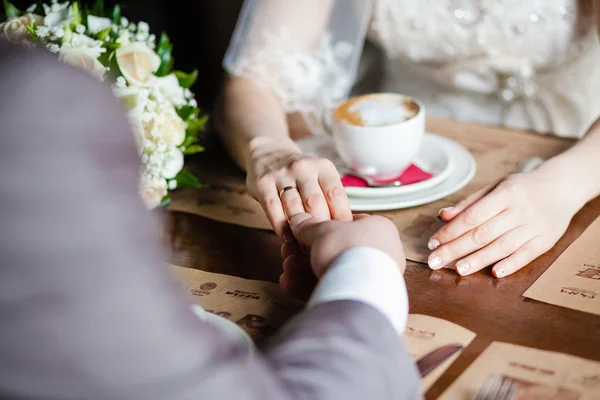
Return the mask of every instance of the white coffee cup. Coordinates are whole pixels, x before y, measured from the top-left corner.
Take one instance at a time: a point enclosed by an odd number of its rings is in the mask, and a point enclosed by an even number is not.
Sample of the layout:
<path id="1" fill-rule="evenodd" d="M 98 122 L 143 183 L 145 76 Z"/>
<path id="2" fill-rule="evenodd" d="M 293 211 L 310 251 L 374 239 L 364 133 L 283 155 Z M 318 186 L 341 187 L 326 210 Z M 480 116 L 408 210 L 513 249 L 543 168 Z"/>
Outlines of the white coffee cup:
<path id="1" fill-rule="evenodd" d="M 334 112 L 332 128 L 332 135 L 339 154 L 343 162 L 358 175 L 381 180 L 397 178 L 413 161 L 421 144 L 425 128 L 425 109 L 421 102 L 414 98 L 394 93 L 377 93 L 355 97 L 338 106 Z M 371 113 L 377 112 L 375 103 L 379 101 L 386 105 L 387 117 L 382 114 L 380 124 L 362 124 L 350 123 L 340 118 L 339 110 L 348 110 L 348 102 L 356 102 L 358 98 L 362 100 L 367 99 L 372 107 L 367 111 Z M 403 105 L 410 104 L 418 108 L 411 113 L 402 117 L 394 117 L 390 105 L 394 102 Z"/>

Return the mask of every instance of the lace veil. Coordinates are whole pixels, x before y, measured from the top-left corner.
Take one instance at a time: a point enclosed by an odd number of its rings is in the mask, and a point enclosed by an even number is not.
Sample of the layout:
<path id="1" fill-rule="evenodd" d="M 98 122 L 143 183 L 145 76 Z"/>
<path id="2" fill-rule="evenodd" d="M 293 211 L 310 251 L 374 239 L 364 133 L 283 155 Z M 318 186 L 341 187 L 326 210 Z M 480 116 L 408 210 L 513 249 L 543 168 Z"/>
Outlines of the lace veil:
<path id="1" fill-rule="evenodd" d="M 247 77 L 257 84 L 269 87 L 281 98 L 286 111 L 302 113 L 312 133 L 322 133 L 328 124 L 327 117 L 332 113 L 325 112 L 347 97 L 355 78 L 373 7 L 373 0 L 245 0 L 235 31 L 224 60 L 224 68 L 232 75 Z"/>

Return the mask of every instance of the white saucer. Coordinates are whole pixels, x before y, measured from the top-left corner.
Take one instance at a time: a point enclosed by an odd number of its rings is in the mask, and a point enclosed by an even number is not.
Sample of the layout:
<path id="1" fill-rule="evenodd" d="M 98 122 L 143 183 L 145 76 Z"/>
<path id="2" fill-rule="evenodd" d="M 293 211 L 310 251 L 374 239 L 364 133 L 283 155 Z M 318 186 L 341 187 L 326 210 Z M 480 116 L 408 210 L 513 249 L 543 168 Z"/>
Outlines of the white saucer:
<path id="1" fill-rule="evenodd" d="M 449 139 L 439 136 L 434 136 L 439 146 L 443 146 L 453 167 L 452 172 L 449 177 L 438 185 L 425 189 L 400 195 L 375 198 L 365 198 L 349 197 L 352 211 L 380 211 L 398 209 L 413 207 L 433 202 L 448 196 L 458 191 L 468 184 L 474 176 L 476 171 L 476 163 L 474 158 L 469 151 L 459 144 Z"/>
<path id="2" fill-rule="evenodd" d="M 429 133 L 425 133 L 421 146 L 414 162 L 421 169 L 432 174 L 432 178 L 416 183 L 404 185 L 397 187 L 345 187 L 345 191 L 349 197 L 371 198 L 377 198 L 400 195 L 420 191 L 436 186 L 445 180 L 452 174 L 453 168 L 452 160 L 448 156 L 445 146 L 445 142 L 441 141 L 442 137 Z M 303 153 L 330 159 L 338 168 L 341 175 L 344 175 L 346 171 L 340 158 L 335 149 L 333 141 L 329 136 L 322 135 L 320 136 L 314 136 L 298 141 L 297 143 Z"/>
<path id="3" fill-rule="evenodd" d="M 223 336 L 234 342 L 241 344 L 248 348 L 249 355 L 254 354 L 255 346 L 253 341 L 250 337 L 240 326 L 229 320 L 212 313 L 206 312 L 203 308 L 198 305 L 192 305 L 191 307 L 194 313 L 204 322 L 222 332 Z"/>

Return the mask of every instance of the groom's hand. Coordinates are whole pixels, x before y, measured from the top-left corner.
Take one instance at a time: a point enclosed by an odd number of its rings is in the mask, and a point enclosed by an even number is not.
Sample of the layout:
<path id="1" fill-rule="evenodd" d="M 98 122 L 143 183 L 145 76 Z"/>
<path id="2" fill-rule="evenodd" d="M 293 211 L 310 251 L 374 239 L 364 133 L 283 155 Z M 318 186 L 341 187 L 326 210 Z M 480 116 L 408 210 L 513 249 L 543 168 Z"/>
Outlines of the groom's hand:
<path id="1" fill-rule="evenodd" d="M 385 218 L 377 216 L 361 215 L 355 215 L 353 221 L 349 222 L 334 221 L 318 222 L 307 213 L 301 213 L 293 216 L 290 221 L 290 226 L 298 244 L 310 251 L 309 259 L 314 274 L 318 279 L 325 273 L 332 262 L 344 252 L 354 247 L 372 247 L 383 251 L 390 255 L 396 262 L 402 273 L 404 273 L 406 263 L 398 230 L 392 222 Z M 300 258 L 294 245 L 286 245 L 281 251 L 285 259 L 291 256 Z"/>

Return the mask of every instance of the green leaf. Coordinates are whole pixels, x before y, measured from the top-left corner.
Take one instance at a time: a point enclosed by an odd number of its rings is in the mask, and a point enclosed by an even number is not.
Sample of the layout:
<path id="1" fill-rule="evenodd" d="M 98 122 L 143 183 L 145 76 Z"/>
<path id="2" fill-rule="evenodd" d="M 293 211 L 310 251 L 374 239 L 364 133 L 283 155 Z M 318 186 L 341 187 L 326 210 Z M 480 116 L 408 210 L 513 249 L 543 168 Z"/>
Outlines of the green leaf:
<path id="1" fill-rule="evenodd" d="M 171 197 L 170 193 L 167 193 L 163 198 L 160 203 L 159 207 L 164 208 L 168 206 L 171 202 Z"/>
<path id="2" fill-rule="evenodd" d="M 107 59 L 108 67 L 110 68 L 110 72 L 111 76 L 115 79 L 118 77 L 124 76 L 123 75 L 118 64 L 117 59 L 115 54 L 115 50 L 110 52 L 105 52 L 101 57 L 105 55 L 106 54 L 108 54 Z M 104 64 L 102 65 L 106 65 L 105 61 L 99 58 L 99 60 Z"/>
<path id="3" fill-rule="evenodd" d="M 71 41 L 72 35 L 72 31 L 70 27 L 68 26 L 64 26 L 63 29 L 64 31 L 63 42 L 69 43 Z"/>
<path id="4" fill-rule="evenodd" d="M 71 22 L 71 26 L 74 30 L 78 25 L 82 24 L 82 16 L 81 11 L 79 7 L 79 3 L 78 2 L 74 2 L 71 4 L 71 8 L 74 16 Z"/>
<path id="5" fill-rule="evenodd" d="M 199 132 L 204 130 L 206 123 L 208 120 L 208 115 L 205 115 L 200 118 L 196 119 L 191 119 L 187 122 L 188 126 L 185 132 L 189 132 L 191 134 L 195 135 Z"/>
<path id="6" fill-rule="evenodd" d="M 156 76 L 162 77 L 168 74 L 173 65 L 172 52 L 173 47 L 169 40 L 168 36 L 163 32 L 161 35 L 157 49 L 157 54 L 161 61 L 161 63 L 156 73 Z"/>
<path id="7" fill-rule="evenodd" d="M 104 47 L 106 47 L 108 52 L 112 55 L 113 55 L 117 52 L 115 51 L 121 47 L 121 44 L 115 41 L 113 41 L 111 37 L 111 41 L 104 45 Z"/>
<path id="8" fill-rule="evenodd" d="M 121 17 L 121 9 L 119 5 L 118 4 L 113 8 L 112 17 L 113 24 L 120 25 Z"/>
<path id="9" fill-rule="evenodd" d="M 3 0 L 4 8 L 5 10 L 5 14 L 7 19 L 19 17 L 22 13 L 20 10 L 8 1 L 7 0 Z"/>
<path id="10" fill-rule="evenodd" d="M 176 175 L 175 179 L 177 182 L 177 188 L 184 188 L 188 187 L 195 188 L 200 188 L 205 187 L 199 181 L 191 172 L 184 168 Z"/>
<path id="11" fill-rule="evenodd" d="M 191 145 L 191 146 L 184 148 L 186 149 L 182 152 L 186 155 L 190 155 L 205 151 L 204 150 L 204 147 L 200 145 Z"/>
<path id="12" fill-rule="evenodd" d="M 188 126 L 186 130 L 186 136 L 184 141 L 181 146 L 182 147 L 187 149 L 198 141 L 197 134 L 203 130 L 208 119 L 208 115 L 204 115 L 204 116 L 198 119 L 191 119 L 187 122 Z M 197 108 L 195 112 L 200 112 Z"/>
<path id="13" fill-rule="evenodd" d="M 172 70 L 174 65 L 174 59 L 172 56 L 167 64 L 167 66 L 164 71 L 164 76 L 165 76 L 171 73 Z"/>
<path id="14" fill-rule="evenodd" d="M 99 17 L 104 17 L 104 1 L 102 0 L 96 0 L 92 7 L 91 12 L 90 10 L 91 15 L 93 15 Z"/>
<path id="15" fill-rule="evenodd" d="M 81 23 L 85 26 L 86 30 L 86 32 L 89 28 L 88 20 L 89 12 L 89 11 L 86 5 L 84 5 L 81 11 Z M 90 34 L 88 30 L 87 34 L 91 36 L 91 32 Z"/>
<path id="16" fill-rule="evenodd" d="M 190 117 L 197 115 L 199 111 L 196 107 L 190 106 L 183 106 L 177 109 L 177 113 L 179 116 L 183 121 L 187 121 Z"/>
<path id="17" fill-rule="evenodd" d="M 198 138 L 194 135 L 188 135 L 186 131 L 186 137 L 184 141 L 180 146 L 180 147 L 185 148 L 187 148 L 197 142 Z"/>
<path id="18" fill-rule="evenodd" d="M 173 72 L 177 78 L 181 87 L 189 89 L 195 82 L 198 76 L 198 70 L 195 69 L 193 72 L 188 74 L 184 72 L 180 71 L 175 71 Z"/>
<path id="19" fill-rule="evenodd" d="M 98 61 L 104 65 L 106 66 L 109 62 L 113 54 L 114 53 L 112 53 L 108 51 L 103 52 L 98 58 Z M 109 65 L 109 67 L 112 71 L 112 65 Z"/>
<path id="20" fill-rule="evenodd" d="M 166 34 L 167 33 L 162 32 L 159 41 L 157 48 L 157 54 L 159 54 L 159 55 L 163 52 L 169 47 L 171 46 L 170 40 Z"/>
<path id="21" fill-rule="evenodd" d="M 112 28 L 110 27 L 100 31 L 97 35 L 97 40 L 103 41 L 104 42 L 105 40 L 110 34 L 112 30 Z"/>
<path id="22" fill-rule="evenodd" d="M 34 20 L 33 23 L 31 25 L 27 25 L 25 26 L 29 34 L 32 39 L 37 40 L 39 39 L 38 35 L 36 34 L 37 24 Z"/>

